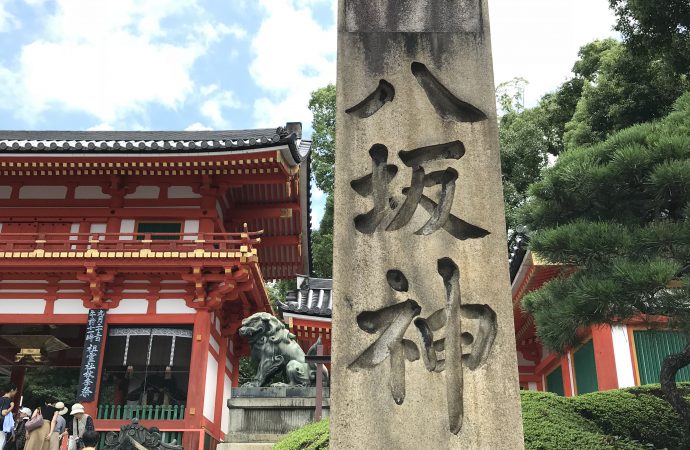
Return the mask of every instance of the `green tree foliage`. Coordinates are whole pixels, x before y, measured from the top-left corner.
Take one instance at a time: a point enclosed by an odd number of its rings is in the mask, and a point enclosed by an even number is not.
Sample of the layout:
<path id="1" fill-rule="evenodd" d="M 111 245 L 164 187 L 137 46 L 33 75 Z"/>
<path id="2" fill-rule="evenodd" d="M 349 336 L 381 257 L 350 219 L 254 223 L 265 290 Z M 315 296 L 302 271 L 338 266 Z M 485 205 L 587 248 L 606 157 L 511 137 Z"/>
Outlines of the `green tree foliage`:
<path id="1" fill-rule="evenodd" d="M 581 450 L 633 450 L 656 449 L 684 449 L 688 448 L 682 432 L 682 425 L 678 416 L 660 396 L 659 384 L 644 387 L 592 393 L 570 398 L 559 397 L 553 394 L 521 391 L 522 415 L 526 450 L 576 449 Z M 309 424 L 285 436 L 274 448 L 280 450 L 327 449 L 329 440 L 329 424 L 327 419 L 314 424 Z M 686 396 L 690 391 L 687 384 L 680 389 Z"/>
<path id="2" fill-rule="evenodd" d="M 609 0 L 611 7 L 615 12 L 618 19 L 616 27 L 632 50 L 639 54 L 650 55 L 660 55 L 673 66 L 677 73 L 690 74 L 690 3 L 686 0 Z"/>
<path id="3" fill-rule="evenodd" d="M 272 307 L 274 311 L 277 311 L 277 302 L 285 302 L 285 298 L 288 291 L 297 289 L 296 283 L 296 279 L 284 279 L 271 283 L 267 285 L 267 290 Z"/>
<path id="4" fill-rule="evenodd" d="M 327 194 L 326 207 L 319 229 L 313 232 L 311 241 L 312 249 L 312 275 L 319 277 L 328 278 L 332 276 L 333 230 L 333 199 L 335 168 L 335 129 L 336 95 L 335 86 L 331 84 L 313 92 L 309 103 L 309 107 L 313 114 L 312 157 L 312 171 L 314 175 L 316 186 Z"/>
<path id="5" fill-rule="evenodd" d="M 41 406 L 46 399 L 52 397 L 67 404 L 71 404 L 75 402 L 79 379 L 79 368 L 39 367 L 27 368 L 24 385 L 23 398 L 23 404 L 33 409 L 33 408 Z"/>
<path id="6" fill-rule="evenodd" d="M 543 179 L 530 188 L 531 199 L 524 209 L 524 221 L 534 232 L 531 247 L 549 261 L 573 266 L 577 269 L 572 276 L 555 279 L 523 299 L 523 307 L 534 316 L 539 337 L 546 346 L 561 352 L 579 341 L 578 331 L 583 327 L 604 323 L 612 323 L 640 315 L 663 315 L 671 318 L 675 327 L 690 331 L 690 274 L 687 269 L 690 258 L 690 93 L 681 97 L 675 104 L 675 111 L 661 121 L 637 125 L 614 134 L 604 142 L 588 147 L 574 148 L 563 153 L 554 167 L 546 170 Z M 678 287 L 669 290 L 672 283 Z"/>
<path id="7" fill-rule="evenodd" d="M 669 113 L 675 100 L 690 87 L 687 76 L 678 73 L 670 62 L 655 54 L 636 54 L 625 44 L 610 39 L 589 43 L 580 50 L 580 59 L 573 68 L 576 78 L 582 79 L 583 85 L 582 92 L 571 120 L 566 124 L 564 138 L 565 147 L 569 148 L 601 142 L 614 132 L 636 124 L 659 118 Z"/>
<path id="8" fill-rule="evenodd" d="M 544 136 L 544 132 L 541 127 L 542 111 L 539 107 L 525 110 L 523 102 L 526 79 L 516 78 L 497 87 L 497 100 L 502 113 L 499 123 L 499 138 L 501 157 L 503 188 L 506 207 L 506 218 L 508 229 L 513 231 L 518 225 L 518 217 L 517 213 L 525 201 L 529 185 L 538 180 L 541 172 L 547 161 L 548 144 Z"/>
<path id="9" fill-rule="evenodd" d="M 314 276 L 324 278 L 332 278 L 333 257 L 333 207 L 334 201 L 333 194 L 329 194 L 326 200 L 324 215 L 321 221 L 319 230 L 312 233 L 312 271 Z"/>
<path id="10" fill-rule="evenodd" d="M 308 107 L 313 113 L 313 120 L 312 124 L 314 131 L 312 135 L 312 170 L 317 187 L 328 194 L 332 194 L 334 189 L 335 167 L 335 125 L 336 103 L 336 92 L 335 85 L 331 84 L 312 92 Z"/>

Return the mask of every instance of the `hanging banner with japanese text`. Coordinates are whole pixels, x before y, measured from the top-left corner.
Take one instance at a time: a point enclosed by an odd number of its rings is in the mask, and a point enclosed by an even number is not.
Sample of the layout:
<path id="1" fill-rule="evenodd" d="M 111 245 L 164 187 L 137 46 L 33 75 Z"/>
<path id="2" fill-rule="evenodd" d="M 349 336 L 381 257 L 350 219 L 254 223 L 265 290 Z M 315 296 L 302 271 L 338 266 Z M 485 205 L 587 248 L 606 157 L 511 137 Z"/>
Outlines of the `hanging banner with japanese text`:
<path id="1" fill-rule="evenodd" d="M 106 310 L 89 310 L 84 345 L 77 397 L 77 401 L 84 402 L 89 402 L 94 400 L 98 375 L 98 368 L 101 354 Z"/>

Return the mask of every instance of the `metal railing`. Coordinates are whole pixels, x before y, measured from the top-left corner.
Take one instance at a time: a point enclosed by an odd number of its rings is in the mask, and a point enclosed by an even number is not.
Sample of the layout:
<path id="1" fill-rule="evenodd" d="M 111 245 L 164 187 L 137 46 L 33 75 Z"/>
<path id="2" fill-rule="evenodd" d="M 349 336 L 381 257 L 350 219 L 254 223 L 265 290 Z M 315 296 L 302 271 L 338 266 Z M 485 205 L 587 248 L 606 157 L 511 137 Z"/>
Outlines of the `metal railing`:
<path id="1" fill-rule="evenodd" d="M 247 231 L 242 233 L 161 233 L 154 232 L 140 233 L 0 233 L 0 252 L 15 251 L 29 251 L 42 250 L 51 252 L 96 250 L 101 251 L 137 252 L 145 249 L 158 252 L 163 251 L 192 252 L 196 250 L 231 252 L 247 252 L 254 246 L 260 243 L 263 231 L 251 232 Z"/>

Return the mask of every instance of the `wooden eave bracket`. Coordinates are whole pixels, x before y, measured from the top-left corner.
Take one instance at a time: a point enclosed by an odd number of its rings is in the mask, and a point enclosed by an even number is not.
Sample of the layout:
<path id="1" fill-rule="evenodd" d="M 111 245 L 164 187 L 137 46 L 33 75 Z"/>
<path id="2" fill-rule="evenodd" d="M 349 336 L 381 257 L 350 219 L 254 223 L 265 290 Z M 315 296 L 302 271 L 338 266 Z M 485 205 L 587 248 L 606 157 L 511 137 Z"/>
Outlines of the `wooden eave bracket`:
<path id="1" fill-rule="evenodd" d="M 105 272 L 99 273 L 95 265 L 87 266 L 84 274 L 78 274 L 76 279 L 89 283 L 88 291 L 89 291 L 92 297 L 85 302 L 85 306 L 90 307 L 101 308 L 108 307 L 106 298 L 107 294 L 107 286 L 115 279 L 115 273 L 111 272 Z"/>

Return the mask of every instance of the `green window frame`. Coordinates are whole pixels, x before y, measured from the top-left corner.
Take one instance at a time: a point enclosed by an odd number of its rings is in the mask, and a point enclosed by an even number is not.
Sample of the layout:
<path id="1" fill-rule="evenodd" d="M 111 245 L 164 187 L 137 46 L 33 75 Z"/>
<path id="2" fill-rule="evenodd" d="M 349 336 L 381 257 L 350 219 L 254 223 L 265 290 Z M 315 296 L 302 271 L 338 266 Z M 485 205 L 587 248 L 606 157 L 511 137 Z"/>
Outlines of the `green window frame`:
<path id="1" fill-rule="evenodd" d="M 678 331 L 664 330 L 633 330 L 633 336 L 637 358 L 639 378 L 640 384 L 660 383 L 660 370 L 664 358 L 670 354 L 681 352 L 685 346 L 686 338 L 684 334 Z M 690 381 L 690 367 L 685 367 L 678 372 L 676 376 L 676 381 Z"/>
<path id="2" fill-rule="evenodd" d="M 561 396 L 565 396 L 563 375 L 562 372 L 562 368 L 559 364 L 559 366 L 546 376 L 546 391 L 554 393 Z"/>
<path id="3" fill-rule="evenodd" d="M 577 393 L 578 395 L 598 391 L 598 384 L 595 358 L 594 353 L 593 342 L 591 339 L 573 353 L 573 361 Z"/>
<path id="4" fill-rule="evenodd" d="M 175 236 L 169 235 L 157 235 L 153 233 L 182 233 L 182 222 L 138 222 L 136 232 L 142 234 L 147 233 L 151 233 L 151 240 L 179 240 L 180 236 L 179 234 Z M 137 240 L 141 240 L 145 239 L 143 235 L 137 236 Z"/>

